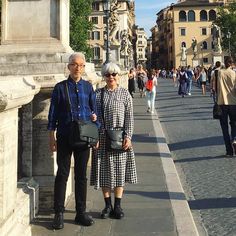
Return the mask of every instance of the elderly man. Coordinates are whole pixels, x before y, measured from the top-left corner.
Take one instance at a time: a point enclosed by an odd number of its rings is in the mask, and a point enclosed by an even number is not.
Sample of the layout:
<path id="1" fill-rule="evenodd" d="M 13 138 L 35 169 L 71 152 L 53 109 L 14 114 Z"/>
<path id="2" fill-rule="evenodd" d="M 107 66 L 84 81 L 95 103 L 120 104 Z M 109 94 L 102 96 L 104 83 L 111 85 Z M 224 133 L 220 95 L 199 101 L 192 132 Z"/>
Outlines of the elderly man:
<path id="1" fill-rule="evenodd" d="M 89 82 L 82 79 L 82 74 L 84 73 L 85 63 L 85 58 L 83 53 L 73 53 L 69 58 L 68 68 L 70 72 L 68 79 L 56 84 L 52 94 L 50 109 L 48 119 L 49 141 L 51 152 L 57 151 L 57 162 L 58 168 L 55 180 L 54 193 L 54 205 L 55 215 L 53 225 L 53 229 L 62 229 L 64 226 L 63 217 L 66 187 L 70 169 L 72 152 L 74 157 L 75 192 L 76 212 L 75 223 L 77 223 L 88 227 L 94 223 L 93 218 L 85 212 L 86 208 L 87 180 L 86 173 L 89 156 L 89 148 L 77 149 L 71 147 L 68 141 L 69 127 L 73 115 L 73 119 L 88 120 L 96 121 L 96 109 L 95 94 L 92 86 Z M 65 91 L 66 85 L 68 89 L 68 94 L 71 104 L 71 111 L 68 111 L 68 103 Z"/>

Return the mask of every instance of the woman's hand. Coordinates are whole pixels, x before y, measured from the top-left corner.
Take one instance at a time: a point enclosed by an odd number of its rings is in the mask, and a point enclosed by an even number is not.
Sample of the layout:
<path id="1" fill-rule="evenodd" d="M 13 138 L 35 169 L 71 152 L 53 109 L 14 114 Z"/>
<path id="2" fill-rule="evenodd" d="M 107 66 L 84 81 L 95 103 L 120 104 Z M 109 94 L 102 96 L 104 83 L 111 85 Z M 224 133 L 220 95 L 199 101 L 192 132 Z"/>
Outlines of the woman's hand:
<path id="1" fill-rule="evenodd" d="M 96 150 L 99 148 L 99 140 L 96 145 L 92 147 L 95 151 Z"/>
<path id="2" fill-rule="evenodd" d="M 131 146 L 131 141 L 127 136 L 124 140 L 123 144 L 123 148 L 124 150 L 128 150 L 132 145 Z"/>

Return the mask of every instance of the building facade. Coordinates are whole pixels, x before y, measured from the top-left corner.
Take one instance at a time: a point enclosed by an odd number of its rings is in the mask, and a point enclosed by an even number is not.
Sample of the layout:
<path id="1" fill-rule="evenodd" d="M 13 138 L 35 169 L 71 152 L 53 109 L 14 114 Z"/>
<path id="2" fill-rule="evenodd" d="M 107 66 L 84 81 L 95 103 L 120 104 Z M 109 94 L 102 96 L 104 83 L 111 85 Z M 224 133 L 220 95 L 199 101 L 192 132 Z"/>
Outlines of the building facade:
<path id="1" fill-rule="evenodd" d="M 157 22 L 158 32 L 155 32 L 156 36 L 154 39 L 153 44 L 158 44 L 157 52 L 158 56 L 157 67 L 170 69 L 174 67 L 185 66 L 190 65 L 194 67 L 198 65 L 203 65 L 207 67 L 215 63 L 216 60 L 223 61 L 223 58 L 227 53 L 220 50 L 216 50 L 216 46 L 213 41 L 213 23 L 217 16 L 217 8 L 223 5 L 226 1 L 208 0 L 204 1 L 200 0 L 184 0 L 186 1 L 181 1 L 166 8 L 157 13 Z"/>
<path id="2" fill-rule="evenodd" d="M 146 62 L 147 60 L 146 56 L 147 40 L 147 36 L 144 30 L 144 28 L 141 28 L 137 27 L 135 33 L 136 31 L 136 50 L 137 60 L 137 64 L 141 64 L 145 66 L 146 68 Z"/>

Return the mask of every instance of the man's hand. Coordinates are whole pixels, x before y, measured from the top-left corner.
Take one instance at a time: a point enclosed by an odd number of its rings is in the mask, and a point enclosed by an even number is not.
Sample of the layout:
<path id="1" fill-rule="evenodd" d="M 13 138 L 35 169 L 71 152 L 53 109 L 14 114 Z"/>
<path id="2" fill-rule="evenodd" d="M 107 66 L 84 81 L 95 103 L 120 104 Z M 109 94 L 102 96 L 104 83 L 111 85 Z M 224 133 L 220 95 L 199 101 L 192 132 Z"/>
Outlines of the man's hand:
<path id="1" fill-rule="evenodd" d="M 92 113 L 90 117 L 93 122 L 95 122 L 97 119 L 97 115 L 94 113 Z"/>
<path id="2" fill-rule="evenodd" d="M 50 131 L 49 136 L 49 145 L 50 151 L 54 152 L 57 151 L 57 142 L 55 136 L 54 131 Z"/>

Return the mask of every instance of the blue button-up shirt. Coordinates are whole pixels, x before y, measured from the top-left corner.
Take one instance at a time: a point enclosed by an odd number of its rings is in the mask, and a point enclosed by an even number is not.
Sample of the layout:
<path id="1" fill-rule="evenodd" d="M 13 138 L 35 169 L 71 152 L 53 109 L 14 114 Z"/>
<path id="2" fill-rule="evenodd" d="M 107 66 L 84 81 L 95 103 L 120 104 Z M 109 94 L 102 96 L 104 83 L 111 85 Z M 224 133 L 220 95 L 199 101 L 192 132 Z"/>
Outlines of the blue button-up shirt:
<path id="1" fill-rule="evenodd" d="M 57 130 L 57 136 L 66 135 L 68 134 L 69 123 L 72 121 L 72 115 L 73 119 L 90 120 L 91 114 L 93 113 L 97 114 L 95 93 L 91 84 L 87 81 L 80 79 L 79 82 L 75 82 L 74 80 L 69 77 L 68 79 L 58 83 L 55 86 L 52 94 L 50 108 L 48 118 L 48 130 Z M 71 111 L 68 105 L 68 100 L 66 97 L 65 84 L 68 84 L 69 95 L 71 104 Z"/>

